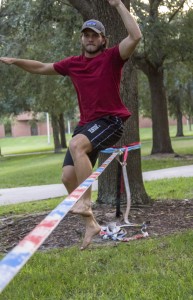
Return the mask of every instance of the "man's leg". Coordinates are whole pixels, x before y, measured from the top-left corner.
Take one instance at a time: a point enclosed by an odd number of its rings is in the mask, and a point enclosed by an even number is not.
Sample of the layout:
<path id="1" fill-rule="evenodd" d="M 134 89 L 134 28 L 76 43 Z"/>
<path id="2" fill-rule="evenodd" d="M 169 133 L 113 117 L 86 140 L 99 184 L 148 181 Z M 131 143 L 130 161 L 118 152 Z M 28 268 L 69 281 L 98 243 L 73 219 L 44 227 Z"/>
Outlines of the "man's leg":
<path id="1" fill-rule="evenodd" d="M 81 134 L 79 134 L 72 138 L 70 142 L 69 147 L 70 152 L 73 159 L 74 167 L 78 185 L 79 185 L 85 180 L 92 174 L 92 165 L 89 158 L 87 154 L 88 153 L 92 151 L 92 146 L 90 142 L 86 136 Z M 88 216 L 92 214 L 91 205 L 91 188 L 88 189 L 88 190 L 83 196 L 77 203 L 78 204 L 74 206 L 74 211 L 72 212 L 86 216 Z"/>
<path id="2" fill-rule="evenodd" d="M 85 217 L 83 213 L 83 218 L 86 224 L 86 230 L 84 239 L 82 245 L 80 249 L 83 250 L 89 245 L 94 235 L 95 235 L 99 233 L 101 228 L 100 227 L 96 221 L 92 212 L 91 208 L 89 208 L 89 215 L 86 216 Z M 75 171 L 75 167 L 70 165 L 68 166 L 63 167 L 62 180 L 62 181 L 66 188 L 69 194 L 78 186 L 78 183 Z M 76 213 L 76 207 L 74 211 L 73 212 L 73 207 L 71 212 Z M 75 207 L 78 203 L 76 203 L 74 207 Z M 79 206 L 77 209 L 79 210 Z"/>
<path id="3" fill-rule="evenodd" d="M 62 177 L 62 181 L 67 190 L 69 194 L 73 192 L 78 186 L 79 185 L 77 179 L 77 177 L 75 171 L 75 167 L 71 165 L 67 165 L 63 167 Z M 75 204 L 70 211 L 72 213 L 79 214 L 79 213 L 83 215 L 83 216 L 87 216 L 91 215 L 90 206 L 89 204 L 89 207 L 84 207 L 85 209 L 85 211 L 82 207 L 81 212 L 79 212 L 79 206 L 83 207 L 85 202 L 79 200 Z M 91 198 L 91 192 L 89 191 L 86 196 L 84 195 L 83 197 L 88 197 L 89 200 Z M 79 201 L 81 202 L 81 205 L 79 203 Z M 90 198 L 89 197 L 90 195 Z"/>

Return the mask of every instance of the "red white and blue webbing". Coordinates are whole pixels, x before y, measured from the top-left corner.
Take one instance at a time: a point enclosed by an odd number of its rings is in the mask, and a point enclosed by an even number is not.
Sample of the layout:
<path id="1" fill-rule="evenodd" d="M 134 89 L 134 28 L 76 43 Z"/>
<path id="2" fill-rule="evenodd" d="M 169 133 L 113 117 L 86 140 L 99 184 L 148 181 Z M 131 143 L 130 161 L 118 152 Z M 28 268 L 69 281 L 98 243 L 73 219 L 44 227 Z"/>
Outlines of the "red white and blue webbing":
<path id="1" fill-rule="evenodd" d="M 122 167 L 122 170 L 124 183 L 127 199 L 127 207 L 124 216 L 124 220 L 126 224 L 130 224 L 129 220 L 128 219 L 129 214 L 131 205 L 131 195 L 130 190 L 129 183 L 126 166 L 126 163 L 128 155 L 128 151 L 136 150 L 141 148 L 141 146 L 140 142 L 134 142 L 134 143 L 127 145 L 121 147 L 123 148 L 118 148 L 119 152 L 120 150 L 120 154 L 123 153 L 124 153 L 123 158 L 123 162 L 120 162 L 120 160 L 118 159 L 120 163 Z M 100 152 L 107 153 L 111 153 L 115 151 L 116 147 L 111 147 L 113 148 L 108 148 L 104 150 L 103 150 Z M 123 186 L 123 182 L 122 182 L 122 186 Z M 121 177 L 121 182 L 122 180 L 122 178 Z"/>
<path id="2" fill-rule="evenodd" d="M 126 148 L 128 151 L 137 150 L 135 149 L 139 149 L 141 148 L 141 144 L 140 142 L 136 142 L 131 144 L 130 144 L 120 148 L 118 146 L 117 148 L 115 147 L 105 149 L 100 152 L 105 153 L 113 153 L 116 149 L 120 151 L 125 152 Z"/>
<path id="3" fill-rule="evenodd" d="M 0 262 L 0 294 L 4 289 L 29 259 L 43 243 L 46 239 L 58 225 L 65 216 L 70 210 L 73 206 L 83 195 L 111 162 L 119 153 L 115 148 L 114 153 L 94 172 L 83 182 L 68 196 L 37 225 L 24 239 L 19 242 L 17 246 L 12 249 Z"/>

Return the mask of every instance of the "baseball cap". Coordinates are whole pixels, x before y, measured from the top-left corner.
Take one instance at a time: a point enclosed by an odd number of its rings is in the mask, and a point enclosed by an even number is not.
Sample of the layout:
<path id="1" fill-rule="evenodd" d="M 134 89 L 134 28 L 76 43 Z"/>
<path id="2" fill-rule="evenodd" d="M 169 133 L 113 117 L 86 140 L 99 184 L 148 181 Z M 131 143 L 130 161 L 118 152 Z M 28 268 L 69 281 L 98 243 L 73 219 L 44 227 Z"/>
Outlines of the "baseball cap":
<path id="1" fill-rule="evenodd" d="M 84 30 L 88 28 L 96 32 L 97 33 L 101 34 L 102 33 L 105 37 L 105 28 L 104 26 L 100 21 L 92 19 L 93 20 L 89 20 L 84 23 L 82 27 L 81 32 L 85 31 Z"/>

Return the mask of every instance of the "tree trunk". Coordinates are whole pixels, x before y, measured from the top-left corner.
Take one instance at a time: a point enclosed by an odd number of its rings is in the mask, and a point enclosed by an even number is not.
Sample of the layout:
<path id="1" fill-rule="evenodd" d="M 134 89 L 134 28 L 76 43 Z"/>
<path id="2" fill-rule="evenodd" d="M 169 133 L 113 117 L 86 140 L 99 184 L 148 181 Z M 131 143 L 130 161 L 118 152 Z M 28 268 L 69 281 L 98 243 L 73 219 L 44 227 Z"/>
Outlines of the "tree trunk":
<path id="1" fill-rule="evenodd" d="M 177 116 L 177 130 L 176 137 L 180 137 L 184 136 L 183 131 L 183 120 L 182 122 L 183 115 L 181 111 L 178 111 L 176 118 Z"/>
<path id="2" fill-rule="evenodd" d="M 139 142 L 139 131 L 138 108 L 137 73 L 132 60 L 130 60 L 125 65 L 122 79 L 121 92 L 121 96 L 125 104 L 132 113 L 132 115 L 126 123 L 123 137 L 119 142 L 117 146 L 127 145 L 134 142 Z M 129 152 L 127 164 L 127 169 L 131 193 L 132 204 L 144 204 L 149 203 L 150 200 L 145 190 L 143 183 L 141 165 L 141 158 L 140 149 Z M 97 4 L 98 17 L 104 24 L 110 36 L 110 46 L 117 44 L 120 41 L 128 35 L 120 18 L 117 14 L 116 10 L 112 9 L 107 2 L 102 1 L 98 1 Z M 115 205 L 117 198 L 117 186 L 118 162 L 115 160 L 99 178 L 98 201 L 101 203 L 108 203 Z M 99 165 L 103 162 L 107 155 L 101 154 L 99 158 Z M 126 195 L 124 192 L 121 196 L 121 202 L 126 203 Z M 125 5 L 129 8 L 130 1 L 124 1 Z"/>
<path id="3" fill-rule="evenodd" d="M 63 149 L 67 148 L 66 138 L 65 131 L 65 125 L 63 113 L 62 112 L 59 116 L 58 121 L 59 125 L 59 129 L 60 135 L 61 145 Z"/>
<path id="4" fill-rule="evenodd" d="M 61 145 L 59 137 L 59 131 L 58 120 L 57 116 L 56 116 L 52 114 L 51 115 L 51 122 L 53 130 L 54 145 L 55 149 L 54 148 L 55 153 L 60 153 L 62 148 Z"/>
<path id="5" fill-rule="evenodd" d="M 166 92 L 165 93 L 164 81 L 163 68 L 157 68 L 149 67 L 148 78 L 150 87 L 152 106 L 152 118 L 153 140 L 153 145 L 152 149 L 151 154 L 162 153 L 174 153 L 172 148 L 171 141 L 169 133 L 169 127 L 167 107 Z"/>
<path id="6" fill-rule="evenodd" d="M 138 109 L 137 78 L 137 74 L 136 70 L 133 65 L 132 60 L 125 66 L 124 73 L 122 83 L 122 98 L 127 106 L 131 110 L 133 114 L 125 124 L 125 128 L 123 136 L 119 142 L 116 146 L 123 147 L 121 146 L 127 145 L 134 142 L 139 142 L 139 130 Z M 131 194 L 132 204 L 148 204 L 150 200 L 145 190 L 142 177 L 141 162 L 141 150 L 134 150 L 128 153 L 127 169 Z M 115 205 L 117 200 L 117 187 L 118 161 L 113 162 L 99 178 L 98 199 L 99 203 L 106 203 L 110 204 Z M 99 165 L 107 158 L 107 154 L 101 154 L 99 158 Z M 126 202 L 126 195 L 124 192 L 121 196 L 121 202 L 124 203 Z"/>

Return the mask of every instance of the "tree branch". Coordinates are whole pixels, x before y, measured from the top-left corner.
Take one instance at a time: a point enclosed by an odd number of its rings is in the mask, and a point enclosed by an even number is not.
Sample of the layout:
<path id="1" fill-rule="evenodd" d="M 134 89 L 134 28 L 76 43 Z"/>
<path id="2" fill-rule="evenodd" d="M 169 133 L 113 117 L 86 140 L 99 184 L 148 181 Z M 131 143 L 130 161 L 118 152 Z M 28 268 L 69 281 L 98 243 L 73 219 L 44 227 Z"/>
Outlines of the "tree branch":
<path id="1" fill-rule="evenodd" d="M 71 7 L 74 7 L 72 5 L 65 1 L 60 0 L 59 2 L 64 5 Z"/>
<path id="2" fill-rule="evenodd" d="M 154 18 L 155 19 L 158 15 L 158 9 L 160 5 L 163 0 L 149 0 L 150 8 L 150 16 Z"/>
<path id="3" fill-rule="evenodd" d="M 147 75 L 148 73 L 148 64 L 146 59 L 144 55 L 140 55 L 140 54 L 135 52 L 134 57 L 135 64 L 142 72 L 143 70 L 143 73 Z"/>
<path id="4" fill-rule="evenodd" d="M 88 16 L 90 16 L 90 18 L 95 17 L 96 19 L 96 7 L 94 1 L 88 0 L 69 0 L 69 3 L 80 12 L 84 20 L 88 19 Z"/>
<path id="5" fill-rule="evenodd" d="M 176 15 L 180 10 L 182 7 L 183 9 L 183 6 L 186 0 L 182 0 L 182 2 L 175 12 L 171 15 L 169 19 L 169 24 L 171 22 Z"/>

